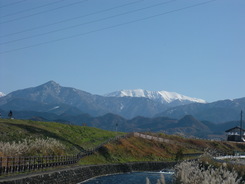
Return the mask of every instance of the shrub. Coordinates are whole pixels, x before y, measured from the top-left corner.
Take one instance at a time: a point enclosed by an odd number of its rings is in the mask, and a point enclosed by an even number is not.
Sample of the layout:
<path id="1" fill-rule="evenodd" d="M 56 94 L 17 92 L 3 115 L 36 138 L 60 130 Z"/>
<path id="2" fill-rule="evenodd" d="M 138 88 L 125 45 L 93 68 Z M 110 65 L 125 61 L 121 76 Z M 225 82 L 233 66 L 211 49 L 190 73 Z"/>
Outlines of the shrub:
<path id="1" fill-rule="evenodd" d="M 184 156 L 183 151 L 182 149 L 179 149 L 175 155 L 175 161 L 177 161 L 182 160 Z"/>

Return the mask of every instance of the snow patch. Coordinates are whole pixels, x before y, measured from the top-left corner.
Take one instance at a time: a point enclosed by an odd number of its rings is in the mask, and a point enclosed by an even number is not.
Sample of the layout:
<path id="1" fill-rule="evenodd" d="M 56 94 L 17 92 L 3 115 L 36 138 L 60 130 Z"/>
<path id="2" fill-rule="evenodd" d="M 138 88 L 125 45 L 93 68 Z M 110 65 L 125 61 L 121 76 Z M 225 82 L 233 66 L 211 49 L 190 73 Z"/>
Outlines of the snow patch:
<path id="1" fill-rule="evenodd" d="M 2 92 L 0 92 L 0 97 L 3 97 L 7 95 Z"/>
<path id="2" fill-rule="evenodd" d="M 121 102 L 120 106 L 120 110 L 123 110 L 124 106 Z"/>
<path id="3" fill-rule="evenodd" d="M 49 110 L 50 111 L 60 108 L 60 106 L 56 106 L 52 108 Z"/>
<path id="4" fill-rule="evenodd" d="M 142 97 L 151 99 L 156 101 L 160 101 L 162 103 L 170 103 L 177 100 L 182 101 L 187 101 L 201 103 L 206 103 L 206 101 L 201 99 L 195 98 L 190 97 L 179 94 L 175 92 L 159 91 L 151 91 L 140 89 L 137 89 L 133 90 L 123 90 L 110 93 L 105 95 L 105 96 L 112 97 Z"/>

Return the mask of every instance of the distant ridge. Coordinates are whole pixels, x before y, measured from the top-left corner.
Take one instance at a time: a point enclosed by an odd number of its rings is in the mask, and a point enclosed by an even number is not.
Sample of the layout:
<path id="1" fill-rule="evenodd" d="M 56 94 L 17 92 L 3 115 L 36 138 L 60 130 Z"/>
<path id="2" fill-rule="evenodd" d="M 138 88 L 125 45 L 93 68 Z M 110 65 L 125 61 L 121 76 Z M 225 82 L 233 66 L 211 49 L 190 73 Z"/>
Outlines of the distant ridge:
<path id="1" fill-rule="evenodd" d="M 182 106 L 178 106 L 174 107 L 155 115 L 156 117 L 161 116 L 169 117 L 178 119 L 186 115 L 191 115 L 198 119 L 199 120 L 204 120 L 218 123 L 237 120 L 240 118 L 240 114 L 241 110 L 245 111 L 245 97 L 242 98 L 230 100 L 222 100 L 210 103 L 203 104 L 199 103 L 195 103 L 189 104 Z"/>

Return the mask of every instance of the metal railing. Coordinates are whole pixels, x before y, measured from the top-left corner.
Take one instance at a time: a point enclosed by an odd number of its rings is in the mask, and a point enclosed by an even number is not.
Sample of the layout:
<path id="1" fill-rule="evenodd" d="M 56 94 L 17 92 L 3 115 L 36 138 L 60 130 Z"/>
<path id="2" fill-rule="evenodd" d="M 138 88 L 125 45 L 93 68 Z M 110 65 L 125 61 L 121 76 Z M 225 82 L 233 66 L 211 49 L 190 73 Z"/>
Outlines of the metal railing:
<path id="1" fill-rule="evenodd" d="M 33 171 L 41 169 L 65 165 L 73 164 L 78 162 L 82 155 L 72 155 L 74 156 L 43 156 L 37 157 L 39 156 L 23 157 L 0 157 L 0 175 L 6 175 L 12 173 L 17 173 L 29 171 Z"/>

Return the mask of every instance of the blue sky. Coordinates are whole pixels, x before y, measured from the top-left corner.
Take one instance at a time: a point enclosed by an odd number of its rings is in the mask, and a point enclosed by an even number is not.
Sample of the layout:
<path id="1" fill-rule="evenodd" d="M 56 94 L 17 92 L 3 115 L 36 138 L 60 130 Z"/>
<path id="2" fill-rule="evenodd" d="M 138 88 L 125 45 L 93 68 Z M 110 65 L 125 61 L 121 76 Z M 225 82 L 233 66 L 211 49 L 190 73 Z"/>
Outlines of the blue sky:
<path id="1" fill-rule="evenodd" d="M 61 85 L 80 89 L 95 94 L 103 94 L 122 89 L 129 89 L 164 90 L 202 99 L 210 102 L 219 100 L 245 97 L 245 87 L 244 83 L 245 75 L 245 0 L 239 0 L 116 0 L 0 0 L 0 91 L 6 93 L 16 90 L 40 85 L 50 80 L 54 80 Z"/>

